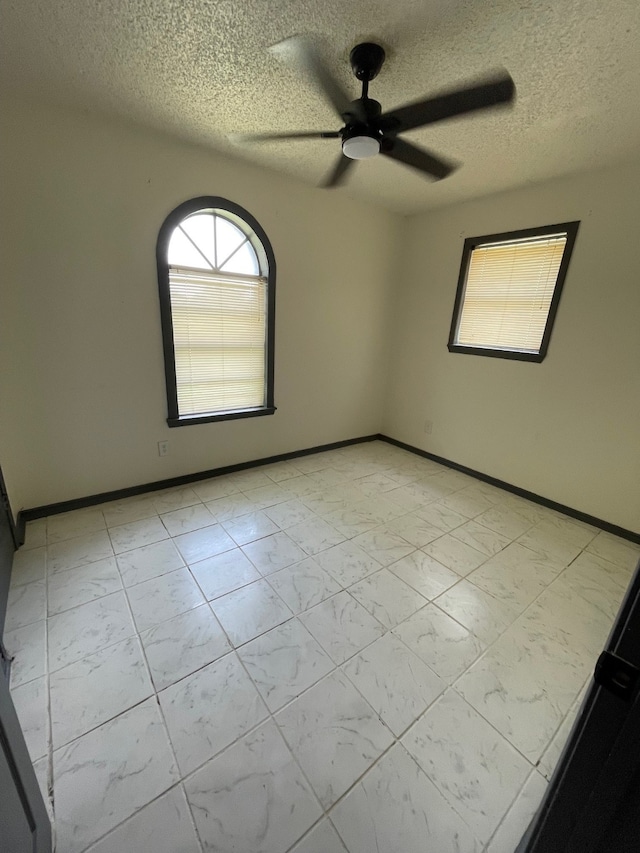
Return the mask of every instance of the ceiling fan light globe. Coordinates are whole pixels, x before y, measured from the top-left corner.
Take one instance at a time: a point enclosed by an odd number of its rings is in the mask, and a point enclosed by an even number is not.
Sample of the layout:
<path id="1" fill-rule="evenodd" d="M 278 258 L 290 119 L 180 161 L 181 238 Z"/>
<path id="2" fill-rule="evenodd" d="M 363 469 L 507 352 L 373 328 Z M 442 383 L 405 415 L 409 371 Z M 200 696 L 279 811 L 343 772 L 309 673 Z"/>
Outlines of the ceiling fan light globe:
<path id="1" fill-rule="evenodd" d="M 380 150 L 380 144 L 378 140 L 370 136 L 363 135 L 361 136 L 354 136 L 344 140 L 342 146 L 343 153 L 345 156 L 355 160 L 367 159 L 378 154 Z"/>

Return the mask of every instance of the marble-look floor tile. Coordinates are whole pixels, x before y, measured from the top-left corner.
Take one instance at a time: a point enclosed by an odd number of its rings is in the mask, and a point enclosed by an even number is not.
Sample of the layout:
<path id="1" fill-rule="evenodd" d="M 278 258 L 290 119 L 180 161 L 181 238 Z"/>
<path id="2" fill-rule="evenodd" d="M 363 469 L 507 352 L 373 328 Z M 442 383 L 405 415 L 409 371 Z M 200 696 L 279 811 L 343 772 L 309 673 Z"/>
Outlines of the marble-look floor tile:
<path id="1" fill-rule="evenodd" d="M 533 518 L 527 513 L 522 511 L 517 507 L 507 503 L 492 507 L 475 518 L 477 522 L 499 534 L 512 540 L 522 535 L 536 523 L 537 519 Z"/>
<path id="2" fill-rule="evenodd" d="M 47 542 L 51 544 L 106 529 L 106 525 L 102 511 L 100 507 L 91 507 L 84 509 L 50 516 L 47 521 Z"/>
<path id="3" fill-rule="evenodd" d="M 201 501 L 207 502 L 239 493 L 239 487 L 238 483 L 234 481 L 234 475 L 223 475 L 221 476 L 196 482 L 191 485 L 191 487 Z"/>
<path id="4" fill-rule="evenodd" d="M 142 632 L 140 636 L 156 690 L 160 690 L 212 662 L 227 653 L 231 648 L 220 626 L 208 605 L 204 604 L 185 612 L 146 631 Z"/>
<path id="5" fill-rule="evenodd" d="M 442 535 L 442 530 L 438 527 L 426 521 L 418 513 L 413 513 L 394 519 L 388 523 L 388 530 L 392 531 L 396 533 L 416 548 L 420 548 Z"/>
<path id="6" fill-rule="evenodd" d="M 267 476 L 262 467 L 259 468 L 249 469 L 229 475 L 229 481 L 242 491 L 245 492 L 264 487 L 273 487 L 273 481 Z"/>
<path id="7" fill-rule="evenodd" d="M 142 495 L 106 503 L 101 506 L 107 527 L 115 527 L 155 516 L 157 512 L 151 495 Z"/>
<path id="8" fill-rule="evenodd" d="M 70 569 L 113 556 L 113 549 L 107 531 L 100 531 L 49 545 L 47 552 L 47 566 L 49 574 Z"/>
<path id="9" fill-rule="evenodd" d="M 265 575 L 301 561 L 308 555 L 282 531 L 248 544 L 242 548 L 245 553 L 260 572 Z"/>
<path id="10" fill-rule="evenodd" d="M 239 646 L 291 618 L 292 612 L 264 578 L 211 601 L 211 607 L 234 646 Z"/>
<path id="11" fill-rule="evenodd" d="M 546 559 L 562 563 L 563 567 L 569 565 L 580 553 L 582 549 L 571 540 L 552 532 L 541 522 L 519 537 L 518 542 L 543 556 Z"/>
<path id="12" fill-rule="evenodd" d="M 47 551 L 46 547 L 37 547 L 32 549 L 21 549 L 14 554 L 12 565 L 11 578 L 11 588 L 38 581 L 44 581 L 45 577 L 46 559 L 46 555 Z"/>
<path id="13" fill-rule="evenodd" d="M 331 812 L 331 819 L 347 846 L 349 853 L 423 853 L 433 851 L 439 853 L 480 853 L 482 846 L 459 816 L 449 805 L 437 789 L 402 746 L 397 743 Z"/>
<path id="14" fill-rule="evenodd" d="M 432 599 L 460 581 L 460 576 L 443 565 L 429 555 L 420 550 L 417 550 L 390 566 L 389 570 L 416 590 L 427 599 Z"/>
<path id="15" fill-rule="evenodd" d="M 190 564 L 209 558 L 230 550 L 236 547 L 235 543 L 220 524 L 214 524 L 210 526 L 177 536 L 173 540 L 185 561 Z"/>
<path id="16" fill-rule="evenodd" d="M 341 534 L 348 539 L 355 537 L 373 529 L 383 523 L 383 519 L 364 501 L 352 505 L 343 510 L 337 510 L 323 517 Z"/>
<path id="17" fill-rule="evenodd" d="M 182 787 L 176 786 L 146 806 L 91 847 L 86 853 L 201 853 L 201 847 L 196 834 Z"/>
<path id="18" fill-rule="evenodd" d="M 48 754 L 33 763 L 33 767 L 48 815 L 50 822 L 54 824 L 54 816 L 51 797 L 52 785 L 50 763 L 50 758 Z"/>
<path id="19" fill-rule="evenodd" d="M 529 825 L 545 795 L 547 786 L 544 780 L 536 771 L 532 771 L 503 821 L 494 835 L 486 849 L 486 853 L 513 853 Z"/>
<path id="20" fill-rule="evenodd" d="M 631 572 L 618 564 L 611 562 L 588 551 L 583 551 L 563 573 L 562 578 L 569 578 L 582 585 L 592 587 L 596 584 L 604 590 L 611 600 L 618 605 L 631 580 Z"/>
<path id="21" fill-rule="evenodd" d="M 119 554 L 164 540 L 169 538 L 169 534 L 159 518 L 153 517 L 114 527 L 109 529 L 109 533 L 115 554 Z"/>
<path id="22" fill-rule="evenodd" d="M 587 660 L 592 660 L 594 664 L 600 652 L 605 645 L 615 617 L 618 602 L 611 600 L 611 596 L 595 584 L 589 587 L 561 574 L 522 615 L 518 621 L 518 625 L 527 628 L 531 633 L 540 632 L 548 639 L 565 646 L 567 650 Z M 622 599 L 621 590 L 617 598 Z"/>
<path id="23" fill-rule="evenodd" d="M 538 764 L 538 772 L 549 782 L 557 765 L 567 741 L 576 718 L 580 705 L 574 704 L 563 720 L 543 754 Z"/>
<path id="24" fill-rule="evenodd" d="M 262 578 L 260 574 L 251 562 L 238 547 L 210 558 L 191 564 L 190 569 L 199 586 L 208 600 L 214 599 Z"/>
<path id="25" fill-rule="evenodd" d="M 34 762 L 48 754 L 49 741 L 48 696 L 47 681 L 46 677 L 39 677 L 11 690 L 11 696 L 25 740 L 31 761 Z"/>
<path id="26" fill-rule="evenodd" d="M 46 669 L 46 622 L 44 620 L 4 634 L 3 641 L 6 648 L 12 658 L 10 681 L 12 689 L 31 680 L 45 675 Z"/>
<path id="27" fill-rule="evenodd" d="M 299 474 L 298 476 L 287 479 L 285 483 L 287 490 L 299 498 L 303 498 L 317 492 L 317 486 L 307 475 Z"/>
<path id="28" fill-rule="evenodd" d="M 281 529 L 286 529 L 314 517 L 314 512 L 299 499 L 295 499 L 290 501 L 275 505 L 264 510 L 264 514 Z"/>
<path id="29" fill-rule="evenodd" d="M 158 695 L 182 775 L 187 775 L 266 718 L 268 711 L 258 692 L 243 668 L 235 653 L 231 653 L 161 691 Z"/>
<path id="30" fill-rule="evenodd" d="M 38 548 L 46 545 L 47 518 L 41 518 L 32 521 L 28 521 L 25 526 L 25 540 L 21 548 L 22 551 L 30 550 L 34 548 Z"/>
<path id="31" fill-rule="evenodd" d="M 450 690 L 435 703 L 402 739 L 402 743 L 449 803 L 461 816 L 477 838 L 486 844 L 531 770 L 531 765 L 469 705 L 455 691 Z"/>
<path id="32" fill-rule="evenodd" d="M 330 807 L 394 741 L 391 733 L 380 721 L 375 713 L 344 675 L 336 670 L 277 714 L 275 720 L 324 807 Z"/>
<path id="33" fill-rule="evenodd" d="M 292 619 L 241 647 L 238 653 L 248 672 L 272 712 L 280 708 L 330 672 L 334 668 L 334 664 L 316 641 L 297 619 Z"/>
<path id="34" fill-rule="evenodd" d="M 421 515 L 421 511 L 426 505 L 431 505 L 431 498 L 425 495 L 423 490 L 419 488 L 415 489 L 415 478 L 410 483 L 402 485 L 395 489 L 385 493 L 385 497 L 394 503 L 406 513 L 412 512 Z M 463 521 L 467 519 L 465 517 L 461 517 Z"/>
<path id="35" fill-rule="evenodd" d="M 336 580 L 342 587 L 346 588 L 367 576 L 380 569 L 381 565 L 364 550 L 351 541 L 346 541 L 318 554 L 315 558 L 316 562 Z"/>
<path id="36" fill-rule="evenodd" d="M 241 491 L 224 497 L 220 497 L 209 501 L 205 504 L 212 516 L 220 523 L 243 515 L 254 510 L 254 505 Z"/>
<path id="37" fill-rule="evenodd" d="M 484 651 L 485 645 L 466 629 L 434 605 L 430 604 L 410 617 L 395 629 L 394 633 L 432 669 L 449 683 L 459 676 Z"/>
<path id="38" fill-rule="evenodd" d="M 49 615 L 53 615 L 112 593 L 122 589 L 122 583 L 115 558 L 112 557 L 77 568 L 53 574 L 48 580 L 47 602 Z"/>
<path id="39" fill-rule="evenodd" d="M 234 745 L 222 755 L 214 759 L 186 781 L 185 788 L 198 830 L 206 850 L 218 853 L 235 853 L 240 850 L 255 853 L 284 853 L 321 815 L 321 810 L 307 783 L 273 722 L 269 721 Z"/>
<path id="40" fill-rule="evenodd" d="M 354 543 L 364 550 L 383 566 L 389 566 L 411 553 L 415 548 L 401 536 L 387 528 L 377 528 L 368 532 L 361 534 L 354 539 Z"/>
<path id="41" fill-rule="evenodd" d="M 198 606 L 206 601 L 188 568 L 182 568 L 173 572 L 141 583 L 127 589 L 127 594 L 136 625 L 140 632 Z"/>
<path id="42" fill-rule="evenodd" d="M 322 819 L 291 851 L 291 853 L 346 853 L 346 849 L 342 843 L 337 833 L 331 824 L 328 819 Z"/>
<path id="43" fill-rule="evenodd" d="M 596 555 L 604 559 L 617 564 L 630 572 L 634 570 L 640 558 L 640 546 L 629 541 L 625 540 L 603 531 L 601 531 L 587 546 L 587 551 Z"/>
<path id="44" fill-rule="evenodd" d="M 456 683 L 456 688 L 470 704 L 524 755 L 533 763 L 538 761 L 568 710 L 593 665 L 593 661 L 583 660 L 572 650 L 549 638 L 544 628 L 535 633 L 519 626 L 516 621 L 493 645 Z"/>
<path id="45" fill-rule="evenodd" d="M 270 479 L 277 483 L 290 480 L 301 475 L 300 469 L 292 461 L 281 461 L 263 467 L 262 470 Z"/>
<path id="46" fill-rule="evenodd" d="M 523 611 L 557 576 L 562 568 L 562 564 L 550 560 L 518 543 L 512 543 L 500 553 L 488 559 L 484 564 L 468 575 L 467 580 L 501 601 L 506 602 Z"/>
<path id="47" fill-rule="evenodd" d="M 418 718 L 446 687 L 446 683 L 396 637 L 390 633 L 377 640 L 345 664 L 342 669 L 352 682 L 394 734 L 397 738 Z"/>
<path id="48" fill-rule="evenodd" d="M 291 500 L 295 497 L 286 487 L 286 482 L 281 486 L 266 478 L 268 484 L 257 488 L 247 489 L 243 486 L 242 491 L 251 502 L 254 510 L 261 510 L 273 505 Z"/>
<path id="49" fill-rule="evenodd" d="M 326 600 L 312 609 L 302 614 L 299 618 L 336 664 L 340 664 L 385 633 L 385 628 L 347 592 L 343 591 Z"/>
<path id="50" fill-rule="evenodd" d="M 242 546 L 278 532 L 279 528 L 268 516 L 265 512 L 258 511 L 248 513 L 238 517 L 222 522 L 223 527 L 232 538 L 237 545 Z"/>
<path id="51" fill-rule="evenodd" d="M 491 644 L 518 616 L 519 610 L 505 601 L 495 598 L 466 579 L 462 579 L 454 586 L 435 599 L 435 604 L 460 623 L 486 644 Z"/>
<path id="52" fill-rule="evenodd" d="M 339 544 L 345 540 L 345 536 L 329 524 L 325 519 L 318 517 L 313 517 L 287 528 L 287 534 L 306 554 L 313 555 L 317 554 Z"/>
<path id="53" fill-rule="evenodd" d="M 487 528 L 475 520 L 471 520 L 453 530 L 452 535 L 456 538 L 488 556 L 492 556 L 503 550 L 512 540 Z"/>
<path id="54" fill-rule="evenodd" d="M 214 518 L 206 507 L 199 502 L 193 505 L 187 506 L 164 513 L 160 517 L 161 521 L 171 536 L 173 537 L 209 526 L 214 522 Z"/>
<path id="55" fill-rule="evenodd" d="M 443 505 L 463 515 L 468 518 L 473 518 L 490 509 L 493 505 L 493 501 L 476 491 L 470 491 L 462 490 L 454 493 L 443 498 L 441 502 Z"/>
<path id="56" fill-rule="evenodd" d="M 341 587 L 317 562 L 312 556 L 301 562 L 280 570 L 269 575 L 269 583 L 295 614 L 308 609 L 340 591 Z"/>
<path id="57" fill-rule="evenodd" d="M 412 614 L 427 604 L 427 600 L 413 588 L 387 569 L 383 569 L 378 572 L 370 575 L 350 588 L 349 592 L 358 602 L 380 622 L 388 628 L 393 628 Z"/>
<path id="58" fill-rule="evenodd" d="M 538 529 L 568 540 L 579 547 L 584 548 L 590 543 L 599 532 L 598 528 L 564 515 L 556 514 L 551 514 L 542 518 L 537 522 L 536 527 Z"/>
<path id="59" fill-rule="evenodd" d="M 346 510 L 353 504 L 363 500 L 365 496 L 356 486 L 351 483 L 346 483 L 327 489 L 317 491 L 302 498 L 302 503 L 313 512 L 321 516 L 327 516 L 334 512 L 338 512 Z"/>
<path id="60" fill-rule="evenodd" d="M 156 511 L 160 514 L 169 512 L 191 506 L 200 503 L 201 499 L 193 488 L 188 486 L 181 486 L 166 490 L 154 492 L 150 495 Z"/>
<path id="61" fill-rule="evenodd" d="M 376 496 L 387 491 L 397 488 L 398 484 L 396 480 L 383 473 L 373 473 L 355 480 L 354 483 L 362 492 L 368 496 Z"/>
<path id="62" fill-rule="evenodd" d="M 129 638 L 69 665 L 53 673 L 50 677 L 51 722 L 54 749 L 60 747 L 139 703 L 154 693 L 138 638 Z"/>
<path id="63" fill-rule="evenodd" d="M 136 633 L 126 601 L 124 592 L 117 592 L 50 617 L 48 621 L 48 643 L 50 672 L 56 670 L 127 638 Z"/>
<path id="64" fill-rule="evenodd" d="M 171 752 L 167 735 L 156 700 L 151 698 L 53 753 L 56 824 L 58 848 L 66 853 L 81 853 L 93 842 L 174 785 L 180 779 Z"/>
<path id="65" fill-rule="evenodd" d="M 5 630 L 12 631 L 21 627 L 40 621 L 46 617 L 46 585 L 44 581 L 37 581 L 32 583 L 10 588 L 8 596 L 5 623 Z"/>
<path id="66" fill-rule="evenodd" d="M 125 588 L 137 584 L 168 573 L 180 568 L 185 565 L 173 542 L 169 540 L 164 540 L 159 542 L 129 551 L 119 555 L 116 559 Z"/>
<path id="67" fill-rule="evenodd" d="M 473 547 L 461 541 L 451 534 L 446 534 L 428 544 L 422 550 L 436 560 L 461 576 L 467 575 L 487 560 L 487 555 Z"/>

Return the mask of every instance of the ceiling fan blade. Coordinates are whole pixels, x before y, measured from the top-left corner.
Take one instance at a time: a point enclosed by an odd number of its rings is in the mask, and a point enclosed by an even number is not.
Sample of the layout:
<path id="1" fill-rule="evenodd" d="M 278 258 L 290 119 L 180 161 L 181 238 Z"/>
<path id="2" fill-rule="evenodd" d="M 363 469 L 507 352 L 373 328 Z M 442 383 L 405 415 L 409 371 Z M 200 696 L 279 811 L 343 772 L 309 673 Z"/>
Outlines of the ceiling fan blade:
<path id="1" fill-rule="evenodd" d="M 270 51 L 286 61 L 292 61 L 305 70 L 335 109 L 338 114 L 347 122 L 348 116 L 355 115 L 363 121 L 365 117 L 363 111 L 359 104 L 353 104 L 347 94 L 333 76 L 312 44 L 301 36 L 293 36 L 271 47 Z"/>
<path id="2" fill-rule="evenodd" d="M 324 188 L 332 188 L 337 186 L 345 180 L 347 171 L 354 164 L 354 160 L 346 157 L 342 153 L 333 170 L 325 181 L 320 185 Z"/>
<path id="3" fill-rule="evenodd" d="M 515 98 L 515 85 L 508 73 L 504 72 L 499 75 L 479 82 L 466 88 L 450 92 L 422 101 L 405 105 L 383 115 L 378 119 L 377 126 L 384 131 L 397 133 L 440 121 L 444 119 L 495 106 L 509 103 Z"/>
<path id="4" fill-rule="evenodd" d="M 255 134 L 236 134 L 231 137 L 232 141 L 240 143 L 247 143 L 278 140 L 313 139 L 328 138 L 340 138 L 340 131 L 334 131 L 320 132 L 318 131 L 312 131 L 308 132 L 277 133 Z"/>
<path id="5" fill-rule="evenodd" d="M 456 167 L 453 163 L 449 163 L 403 140 L 397 139 L 384 139 L 381 148 L 382 154 L 429 175 L 438 180 L 446 177 L 454 171 Z"/>

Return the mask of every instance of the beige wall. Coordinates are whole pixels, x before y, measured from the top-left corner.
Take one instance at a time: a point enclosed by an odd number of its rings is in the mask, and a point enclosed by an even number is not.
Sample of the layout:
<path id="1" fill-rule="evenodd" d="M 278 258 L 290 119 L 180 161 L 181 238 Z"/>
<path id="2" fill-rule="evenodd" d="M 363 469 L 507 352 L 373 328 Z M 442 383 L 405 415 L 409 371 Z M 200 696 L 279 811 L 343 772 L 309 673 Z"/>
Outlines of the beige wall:
<path id="1" fill-rule="evenodd" d="M 14 509 L 55 502 L 377 432 L 380 428 L 385 368 L 384 333 L 388 310 L 388 283 L 399 222 L 388 213 L 351 201 L 342 194 L 315 190 L 283 177 L 144 130 L 42 104 L 4 104 L 2 127 L 2 272 L 0 318 L 1 459 Z M 276 415 L 268 417 L 168 429 L 155 263 L 155 240 L 164 217 L 180 202 L 203 193 L 226 197 L 245 207 L 258 219 L 272 241 L 278 265 L 276 339 Z M 169 456 L 159 459 L 156 442 L 169 439 Z"/>
<path id="2" fill-rule="evenodd" d="M 397 294 L 391 332 L 393 350 L 383 431 L 398 439 L 634 531 L 640 530 L 640 263 L 638 251 L 640 216 L 640 167 L 628 167 L 553 182 L 460 205 L 413 218 L 407 225 L 402 287 Z M 578 219 L 581 224 L 547 356 L 541 365 L 448 352 L 447 343 L 464 238 Z M 424 434 L 424 421 L 433 420 L 433 434 Z"/>

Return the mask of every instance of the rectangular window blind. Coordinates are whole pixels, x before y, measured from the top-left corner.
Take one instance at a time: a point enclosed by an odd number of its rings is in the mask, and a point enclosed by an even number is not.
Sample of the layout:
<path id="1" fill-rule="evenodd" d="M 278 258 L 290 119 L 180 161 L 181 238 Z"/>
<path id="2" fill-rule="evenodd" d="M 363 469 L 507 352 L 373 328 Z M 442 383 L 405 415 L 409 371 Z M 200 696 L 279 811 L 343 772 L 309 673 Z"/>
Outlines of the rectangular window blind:
<path id="1" fill-rule="evenodd" d="M 178 407 L 180 416 L 221 412 L 264 407 L 266 392 L 266 315 L 267 281 L 264 277 L 235 275 L 171 268 L 169 276 L 174 338 Z"/>
<path id="2" fill-rule="evenodd" d="M 565 233 L 539 239 L 526 239 L 504 243 L 481 245 L 474 248 L 471 253 L 455 343 L 475 347 L 539 353 L 567 238 Z"/>

